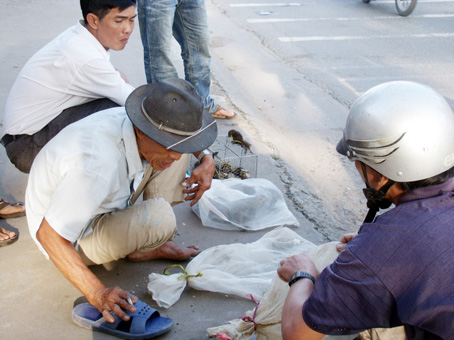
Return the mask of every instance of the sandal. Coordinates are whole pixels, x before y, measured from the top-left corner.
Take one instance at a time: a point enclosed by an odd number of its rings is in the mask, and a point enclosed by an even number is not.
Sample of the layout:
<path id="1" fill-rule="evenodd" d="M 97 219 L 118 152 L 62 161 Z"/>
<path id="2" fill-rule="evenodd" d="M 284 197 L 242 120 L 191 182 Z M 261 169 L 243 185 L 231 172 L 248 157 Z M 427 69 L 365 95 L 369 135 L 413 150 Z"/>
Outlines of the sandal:
<path id="1" fill-rule="evenodd" d="M 74 307 L 72 314 L 73 322 L 84 328 L 106 333 L 125 339 L 149 339 L 162 334 L 170 330 L 173 325 L 173 321 L 169 318 L 161 317 L 158 311 L 139 300 L 135 305 L 137 310 L 135 314 L 127 311 L 131 318 L 128 322 L 122 321 L 119 317 L 112 313 L 115 318 L 115 323 L 108 323 L 95 307 L 88 303 L 83 303 Z"/>
<path id="2" fill-rule="evenodd" d="M 0 235 L 1 235 L 8 238 L 4 239 L 5 240 L 0 240 L 0 247 L 1 247 L 12 244 L 18 240 L 18 236 L 19 235 L 15 234 L 12 236 L 8 233 L 9 231 L 5 229 L 0 227 Z"/>
<path id="3" fill-rule="evenodd" d="M 236 116 L 234 112 L 223 107 L 219 105 L 216 111 L 212 114 L 213 117 L 219 119 L 232 119 Z"/>
<path id="4" fill-rule="evenodd" d="M 10 218 L 21 217 L 26 215 L 25 209 L 23 205 L 18 203 L 14 204 L 2 199 L 0 199 L 0 218 L 5 219 Z M 15 210 L 15 212 L 13 212 L 7 213 L 8 210 Z"/>

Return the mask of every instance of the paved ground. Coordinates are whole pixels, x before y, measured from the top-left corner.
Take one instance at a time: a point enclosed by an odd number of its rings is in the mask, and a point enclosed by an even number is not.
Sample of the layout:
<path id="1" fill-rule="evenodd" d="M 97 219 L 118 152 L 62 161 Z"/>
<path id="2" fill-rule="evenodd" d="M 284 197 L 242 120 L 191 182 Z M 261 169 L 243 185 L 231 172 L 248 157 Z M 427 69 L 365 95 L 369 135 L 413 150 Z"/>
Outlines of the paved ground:
<path id="1" fill-rule="evenodd" d="M 56 339 L 113 339 L 105 334 L 91 332 L 75 326 L 71 320 L 71 311 L 74 304 L 82 296 L 39 251 L 30 237 L 25 218 L 8 220 L 0 220 L 0 226 L 15 230 L 20 236 L 19 241 L 9 247 L 0 248 L 1 257 L 0 268 L 0 286 L 2 290 L 0 297 L 1 314 L 0 323 L 0 338 L 7 340 L 14 339 Z M 72 25 L 80 18 L 79 2 L 71 0 L 29 0 L 26 7 L 22 1 L 13 0 L 2 4 L 0 11 L 2 19 L 0 62 L 2 73 L 0 80 L 0 108 L 4 106 L 9 89 L 24 63 L 34 52 L 63 30 Z M 206 339 L 206 328 L 220 325 L 243 315 L 245 311 L 253 308 L 255 304 L 245 299 L 186 288 L 180 300 L 168 310 L 160 308 L 161 313 L 174 319 L 175 327 L 161 339 Z M 255 241 L 269 230 L 257 232 L 226 232 L 203 227 L 187 203 L 175 207 L 179 231 L 175 242 L 185 245 L 196 244 L 203 249 L 219 244 L 244 243 Z M 93 271 L 108 285 L 118 285 L 132 292 L 153 307 L 157 307 L 147 292 L 148 275 L 152 272 L 161 272 L 171 261 L 156 261 L 140 264 L 120 261 L 112 268 L 94 267 Z M 112 62 L 127 75 L 135 86 L 145 84 L 142 61 L 142 51 L 137 27 L 125 51 L 113 53 Z M 4 148 L 0 148 L 0 197 L 14 201 L 24 201 L 27 176 L 14 168 L 5 155 Z M 259 145 L 255 150 L 259 155 L 258 176 L 271 180 L 281 188 L 278 169 L 266 148 Z M 229 98 L 216 81 L 216 65 L 213 69 L 214 82 L 212 91 L 218 101 L 227 106 L 234 105 L 235 98 Z M 301 225 L 296 231 L 317 244 L 320 240 L 310 224 L 298 213 Z M 220 122 L 220 134 L 224 134 L 232 127 L 241 130 L 242 118 L 231 121 Z M 178 60 L 178 50 L 175 48 L 175 59 Z M 213 65 L 219 64 L 219 60 L 214 60 Z M 76 201 L 73 209 L 77 209 Z"/>

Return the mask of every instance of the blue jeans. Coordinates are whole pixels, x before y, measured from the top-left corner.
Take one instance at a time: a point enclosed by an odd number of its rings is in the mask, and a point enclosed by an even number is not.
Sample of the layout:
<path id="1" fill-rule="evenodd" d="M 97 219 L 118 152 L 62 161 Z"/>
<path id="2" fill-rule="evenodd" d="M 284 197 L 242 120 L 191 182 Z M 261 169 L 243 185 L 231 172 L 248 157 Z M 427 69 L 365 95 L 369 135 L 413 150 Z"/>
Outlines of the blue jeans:
<path id="1" fill-rule="evenodd" d="M 147 82 L 152 83 L 168 78 L 177 78 L 178 74 L 170 59 L 172 36 L 176 39 L 180 46 L 184 67 L 185 79 L 193 85 L 201 97 L 205 108 L 211 113 L 216 111 L 217 105 L 210 96 L 210 62 L 211 58 L 209 50 L 210 39 L 208 26 L 206 9 L 204 0 L 138 0 L 138 16 L 140 31 L 144 52 L 144 63 Z"/>

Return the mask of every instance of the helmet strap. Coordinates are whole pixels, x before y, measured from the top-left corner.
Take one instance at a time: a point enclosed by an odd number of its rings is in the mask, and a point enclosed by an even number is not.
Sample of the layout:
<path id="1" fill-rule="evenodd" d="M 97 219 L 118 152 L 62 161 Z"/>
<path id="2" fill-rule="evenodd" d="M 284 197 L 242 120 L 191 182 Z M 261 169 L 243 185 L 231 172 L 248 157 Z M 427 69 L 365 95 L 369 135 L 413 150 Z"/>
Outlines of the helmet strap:
<path id="1" fill-rule="evenodd" d="M 391 186 L 395 184 L 395 182 L 389 179 L 387 183 L 378 190 L 371 187 L 370 186 L 368 179 L 366 168 L 364 163 L 360 162 L 363 174 L 365 181 L 366 187 L 363 192 L 367 200 L 367 206 L 369 210 L 363 222 L 364 223 L 370 223 L 374 220 L 377 213 L 380 209 L 386 209 L 390 207 L 392 203 L 388 200 L 384 198 Z"/>

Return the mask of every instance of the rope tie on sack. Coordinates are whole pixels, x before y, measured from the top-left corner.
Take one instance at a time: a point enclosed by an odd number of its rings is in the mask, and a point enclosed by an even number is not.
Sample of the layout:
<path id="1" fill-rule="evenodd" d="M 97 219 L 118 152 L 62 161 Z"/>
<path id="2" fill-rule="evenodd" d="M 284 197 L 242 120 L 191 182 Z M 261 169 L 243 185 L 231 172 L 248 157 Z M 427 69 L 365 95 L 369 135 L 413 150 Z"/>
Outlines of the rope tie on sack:
<path id="1" fill-rule="evenodd" d="M 194 275 L 188 274 L 187 272 L 182 265 L 178 264 L 173 264 L 175 265 L 170 265 L 166 267 L 163 271 L 163 274 L 168 276 L 172 274 L 169 271 L 168 273 L 168 269 L 176 267 L 180 268 L 183 272 L 185 274 L 182 274 L 177 278 L 181 280 L 185 279 L 186 281 L 186 283 L 188 283 L 188 279 L 194 277 L 200 277 L 204 275 L 201 273 L 200 272 Z"/>
<path id="2" fill-rule="evenodd" d="M 250 299 L 255 303 L 256 307 L 254 308 L 253 315 L 252 317 L 248 316 L 244 316 L 240 319 L 243 321 L 248 322 L 252 322 L 254 326 L 254 331 L 256 331 L 257 325 L 255 321 L 256 316 L 258 307 L 259 307 L 260 302 L 256 301 L 252 294 L 249 294 Z"/>

